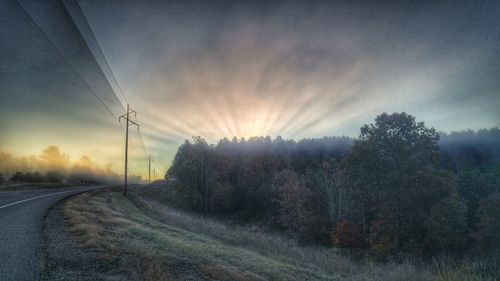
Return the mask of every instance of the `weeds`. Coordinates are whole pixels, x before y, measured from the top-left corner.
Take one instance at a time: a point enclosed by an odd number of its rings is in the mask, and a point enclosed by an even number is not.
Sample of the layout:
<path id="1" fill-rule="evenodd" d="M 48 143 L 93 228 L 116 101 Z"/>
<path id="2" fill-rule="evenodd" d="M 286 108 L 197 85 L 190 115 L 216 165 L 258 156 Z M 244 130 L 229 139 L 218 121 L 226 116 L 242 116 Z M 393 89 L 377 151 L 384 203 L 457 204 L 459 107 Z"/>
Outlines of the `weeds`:
<path id="1" fill-rule="evenodd" d="M 294 240 L 275 234 L 269 233 L 255 226 L 244 226 L 232 224 L 228 224 L 223 221 L 185 212 L 162 204 L 147 197 L 137 197 L 138 204 L 150 212 L 154 213 L 156 217 L 169 224 L 177 226 L 190 231 L 214 237 L 232 245 L 253 250 L 273 259 L 297 266 L 308 268 L 314 271 L 319 271 L 326 274 L 335 274 L 349 280 L 435 280 L 429 268 L 419 266 L 416 261 L 390 262 L 385 264 L 368 262 L 361 263 L 340 252 L 336 248 L 316 247 L 307 247 L 301 246 Z"/>
<path id="2" fill-rule="evenodd" d="M 119 264 L 119 272 L 108 272 L 107 275 L 120 274 L 130 280 L 230 280 L 251 281 L 274 280 L 420 280 L 470 280 L 485 281 L 498 280 L 498 266 L 493 262 L 448 260 L 444 258 L 435 259 L 431 265 L 408 259 L 402 262 L 377 263 L 352 259 L 347 255 L 335 249 L 323 247 L 302 247 L 293 240 L 253 226 L 243 226 L 188 213 L 166 206 L 147 197 L 132 194 L 132 202 L 115 192 L 104 192 L 96 195 L 89 193 L 73 197 L 64 204 L 63 212 L 72 230 L 83 246 L 95 249 L 103 253 L 102 258 L 106 262 Z"/>

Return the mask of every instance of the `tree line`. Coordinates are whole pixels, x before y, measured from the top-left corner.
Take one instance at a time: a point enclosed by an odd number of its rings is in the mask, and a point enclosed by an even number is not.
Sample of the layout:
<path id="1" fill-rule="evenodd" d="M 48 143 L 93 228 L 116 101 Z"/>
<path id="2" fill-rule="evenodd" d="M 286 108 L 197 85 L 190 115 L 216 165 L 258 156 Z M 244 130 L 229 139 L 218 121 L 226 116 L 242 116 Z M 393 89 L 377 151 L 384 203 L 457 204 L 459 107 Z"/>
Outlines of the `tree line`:
<path id="1" fill-rule="evenodd" d="M 87 156 L 83 156 L 76 161 L 71 161 L 68 155 L 64 153 L 56 146 L 47 146 L 39 156 L 16 157 L 6 152 L 0 152 L 0 184 L 11 183 L 59 183 L 64 182 L 72 184 L 88 184 L 121 182 L 123 177 L 112 170 L 111 164 L 107 164 L 102 166 L 95 162 Z M 129 182 L 141 183 L 143 182 L 140 176 L 130 175 Z"/>
<path id="2" fill-rule="evenodd" d="M 500 133 L 498 129 L 484 130 L 474 134 L 472 143 L 461 134 L 446 135 L 440 143 L 440 133 L 405 113 L 383 114 L 376 117 L 374 124 L 362 126 L 359 138 L 355 140 L 347 137 L 327 137 L 297 141 L 266 137 L 254 137 L 247 139 L 222 139 L 215 145 L 208 144 L 202 137 L 196 137 L 180 146 L 166 177 L 175 191 L 175 202 L 180 206 L 198 212 L 232 219 L 241 222 L 250 222 L 275 230 L 286 232 L 303 243 L 328 244 L 341 248 L 358 249 L 367 254 L 380 258 L 410 253 L 426 256 L 444 252 L 497 251 L 500 243 L 500 166 L 495 158 L 500 150 Z M 477 146 L 482 134 L 487 134 L 489 147 Z"/>

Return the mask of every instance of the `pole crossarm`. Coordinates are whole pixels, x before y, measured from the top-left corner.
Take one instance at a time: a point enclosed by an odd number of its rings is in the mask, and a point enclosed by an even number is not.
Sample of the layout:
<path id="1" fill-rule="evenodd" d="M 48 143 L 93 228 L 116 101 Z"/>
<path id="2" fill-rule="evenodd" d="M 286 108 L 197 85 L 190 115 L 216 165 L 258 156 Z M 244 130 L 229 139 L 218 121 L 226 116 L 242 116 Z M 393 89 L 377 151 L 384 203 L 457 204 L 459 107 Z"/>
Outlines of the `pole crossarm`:
<path id="1" fill-rule="evenodd" d="M 133 125 L 137 126 L 138 129 L 140 126 L 138 124 L 131 120 L 128 121 L 133 124 L 129 124 L 129 126 L 135 126 Z"/>
<path id="2" fill-rule="evenodd" d="M 125 114 L 120 116 L 119 115 L 119 120 L 120 122 L 122 118 L 126 120 L 128 119 L 128 123 L 132 123 L 130 124 L 128 124 L 128 126 L 132 126 L 134 125 L 138 127 L 138 128 L 141 126 L 127 117 L 128 115 L 129 114 Z"/>

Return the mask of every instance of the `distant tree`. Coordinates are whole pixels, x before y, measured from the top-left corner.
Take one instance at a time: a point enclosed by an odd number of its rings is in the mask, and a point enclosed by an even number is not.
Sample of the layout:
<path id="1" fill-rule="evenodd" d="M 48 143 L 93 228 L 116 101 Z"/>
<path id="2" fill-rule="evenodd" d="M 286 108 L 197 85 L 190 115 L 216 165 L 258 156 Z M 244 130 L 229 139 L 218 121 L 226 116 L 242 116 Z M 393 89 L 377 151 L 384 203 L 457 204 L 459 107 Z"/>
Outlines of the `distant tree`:
<path id="1" fill-rule="evenodd" d="M 52 171 L 45 173 L 45 181 L 54 183 L 58 183 L 63 181 L 64 177 L 62 173 L 60 172 Z"/>
<path id="2" fill-rule="evenodd" d="M 96 176 L 93 170 L 91 169 L 95 167 L 95 165 L 90 159 L 88 156 L 82 156 L 79 161 L 74 164 L 68 177 L 68 178 L 71 182 L 86 183 L 93 183 L 97 182 Z"/>
<path id="3" fill-rule="evenodd" d="M 304 179 L 305 179 L 306 183 L 317 196 L 317 200 L 319 204 L 322 204 L 322 208 L 327 221 L 326 223 L 329 225 L 330 230 L 334 228 L 340 221 L 339 201 L 341 198 L 341 192 L 338 180 L 338 173 L 339 167 L 338 160 L 334 159 L 325 159 L 316 166 L 312 166 L 306 171 Z"/>
<path id="4" fill-rule="evenodd" d="M 388 254 L 397 254 L 400 249 L 396 248 L 400 245 L 394 242 L 399 239 L 400 231 L 397 227 L 398 226 L 390 221 L 379 218 L 370 223 L 370 229 L 369 234 L 368 241 L 370 245 L 370 253 L 373 257 L 382 259 L 386 258 Z"/>
<path id="5" fill-rule="evenodd" d="M 63 173 L 69 164 L 69 156 L 60 152 L 59 148 L 56 146 L 48 146 L 43 152 L 40 156 L 41 164 L 46 171 L 50 172 L 54 172 Z"/>
<path id="6" fill-rule="evenodd" d="M 227 214 L 231 212 L 232 207 L 232 199 L 233 189 L 231 185 L 227 183 L 223 182 L 222 183 L 218 183 L 212 188 L 209 206 L 210 206 L 210 213 L 215 214 Z"/>
<path id="7" fill-rule="evenodd" d="M 478 248 L 483 251 L 494 252 L 499 252 L 500 250 L 500 192 L 495 192 L 486 198 L 481 200 L 479 211 L 479 221 L 475 235 L 475 240 L 476 238 Z"/>
<path id="8" fill-rule="evenodd" d="M 357 225 L 361 225 L 363 232 L 370 237 L 370 247 L 388 252 L 381 254 L 387 254 L 404 250 L 417 250 L 423 246 L 426 240 L 425 236 L 426 228 L 425 223 L 431 212 L 432 207 L 453 192 L 456 188 L 456 179 L 452 174 L 440 168 L 440 152 L 437 143 L 439 135 L 434 129 L 425 127 L 424 122 L 416 122 L 414 117 L 405 113 L 388 114 L 384 113 L 375 118 L 375 124 L 366 125 L 361 128 L 360 138 L 355 144 L 352 150 L 343 161 L 342 173 L 342 186 L 352 195 L 351 217 Z M 383 247 L 377 243 L 384 243 Z"/>
<path id="9" fill-rule="evenodd" d="M 10 153 L 0 152 L 0 171 L 7 173 L 9 173 L 15 171 L 12 169 L 17 169 L 16 165 L 15 164 L 15 160 L 13 156 Z"/>
<path id="10" fill-rule="evenodd" d="M 174 159 L 173 164 L 169 170 L 168 175 L 176 178 L 175 186 L 178 188 L 179 192 L 190 205 L 192 209 L 208 213 L 210 209 L 211 184 L 212 176 L 209 172 L 211 157 L 210 148 L 206 141 L 200 137 L 193 137 L 193 142 L 186 141 L 179 149 Z"/>
<path id="11" fill-rule="evenodd" d="M 24 180 L 25 182 L 34 183 L 39 183 L 43 181 L 44 179 L 42 175 L 38 172 L 34 172 L 34 173 L 29 172 L 24 175 Z"/>
<path id="12" fill-rule="evenodd" d="M 305 241 L 312 238 L 317 226 L 317 217 L 313 210 L 312 194 L 293 171 L 285 170 L 275 174 L 273 178 L 273 184 L 278 192 L 278 220 L 281 225 L 291 233 L 297 235 L 300 240 Z"/>
<path id="13" fill-rule="evenodd" d="M 457 170 L 482 168 L 492 164 L 496 161 L 500 160 L 500 129 L 496 127 L 489 129 L 483 129 L 476 131 L 469 130 L 460 132 L 453 132 L 449 134 L 442 134 L 439 144 L 443 151 L 448 155 L 451 160 L 453 168 Z"/>
<path id="14" fill-rule="evenodd" d="M 18 171 L 16 172 L 11 176 L 10 180 L 11 182 L 15 182 L 18 183 L 23 182 L 25 181 L 25 177 L 23 173 Z"/>
<path id="15" fill-rule="evenodd" d="M 297 141 L 266 137 L 222 139 L 215 145 L 208 144 L 202 137 L 195 137 L 181 145 L 168 172 L 172 194 L 179 205 L 202 213 L 227 216 L 246 222 L 252 222 L 286 230 L 301 239 L 308 239 L 320 243 L 327 241 L 330 234 L 332 243 L 340 247 L 370 247 L 369 253 L 382 257 L 403 252 L 423 252 L 431 254 L 441 251 L 456 251 L 464 248 L 468 241 L 468 229 L 479 230 L 478 217 L 480 202 L 499 189 L 499 168 L 492 165 L 500 156 L 498 142 L 500 133 L 498 129 L 446 135 L 446 140 L 438 143 L 439 135 L 435 130 L 415 121 L 414 117 L 405 113 L 385 114 L 378 115 L 374 124 L 362 126 L 359 140 L 342 137 L 327 137 Z M 468 225 L 463 225 L 465 209 Z M 51 148 L 51 155 L 62 155 Z"/>
<path id="16" fill-rule="evenodd" d="M 456 195 L 452 195 L 442 200 L 431 208 L 430 215 L 426 223 L 428 234 L 428 247 L 436 252 L 457 252 L 463 250 L 469 239 L 469 232 L 466 215 L 467 207 L 461 198 Z"/>
<path id="17" fill-rule="evenodd" d="M 0 184 L 6 183 L 5 182 L 5 178 L 4 180 L 3 174 L 0 174 Z"/>
<path id="18" fill-rule="evenodd" d="M 458 171 L 459 181 L 459 186 L 458 188 L 459 194 L 465 201 L 467 205 L 467 215 L 469 227 L 475 230 L 478 218 L 478 212 L 480 201 L 496 191 L 500 192 L 500 165 L 498 164 L 485 167 L 468 167 Z"/>
<path id="19" fill-rule="evenodd" d="M 319 139 L 309 139 L 303 140 L 298 143 L 292 140 L 285 140 L 279 137 L 273 140 L 269 137 L 252 137 L 248 139 L 221 139 L 215 146 L 209 145 L 200 136 L 180 146 L 168 174 L 169 178 L 175 178 L 173 185 L 179 191 L 180 201 L 187 202 L 193 210 L 212 213 L 223 212 L 234 215 L 244 220 L 255 220 L 268 224 L 275 224 L 276 203 L 270 198 L 276 197 L 272 188 L 273 173 L 288 169 L 302 175 L 315 170 L 315 166 L 330 162 L 337 157 L 345 154 L 352 146 L 352 139 L 346 138 L 327 137 Z M 323 201 L 325 193 L 330 195 L 332 169 L 328 169 L 328 181 L 319 173 L 310 173 L 311 177 L 308 176 L 307 185 L 316 200 Z M 320 190 L 314 186 L 320 179 L 323 185 Z M 325 204 L 331 203 L 334 198 L 330 198 Z M 322 207 L 324 203 L 316 204 L 317 208 Z M 331 221 L 324 224 L 332 226 Z"/>
<path id="20" fill-rule="evenodd" d="M 366 239 L 363 234 L 360 228 L 356 224 L 352 223 L 347 220 L 342 220 L 337 226 L 335 230 L 331 234 L 331 239 L 333 244 L 338 247 L 343 248 L 357 248 L 364 247 L 366 243 Z"/>

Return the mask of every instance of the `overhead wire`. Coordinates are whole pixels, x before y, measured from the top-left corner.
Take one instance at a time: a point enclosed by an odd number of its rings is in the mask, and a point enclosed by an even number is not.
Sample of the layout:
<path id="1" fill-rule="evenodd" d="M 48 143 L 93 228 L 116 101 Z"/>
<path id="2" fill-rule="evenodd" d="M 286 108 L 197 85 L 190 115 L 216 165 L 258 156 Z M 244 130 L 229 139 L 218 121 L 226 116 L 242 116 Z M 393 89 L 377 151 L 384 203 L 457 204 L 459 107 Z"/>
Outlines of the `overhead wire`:
<path id="1" fill-rule="evenodd" d="M 120 84 L 117 80 L 116 76 L 112 68 L 109 63 L 109 61 L 100 44 L 96 37 L 91 24 L 87 19 L 84 12 L 79 3 L 79 0 L 73 0 L 78 8 L 83 18 L 85 24 L 88 28 L 93 38 L 97 45 L 99 53 L 104 57 L 104 61 L 107 67 L 111 73 L 111 76 L 119 90 L 121 95 L 128 104 L 128 101 Z M 210 9 L 199 9 L 195 10 L 191 9 L 192 10 L 178 11 L 169 13 L 169 15 L 186 15 L 190 13 L 197 12 L 206 11 Z M 144 150 L 147 155 L 151 155 L 150 154 L 146 146 L 140 128 L 138 131 L 139 137 Z M 140 124 L 139 120 L 136 116 L 136 123 Z M 114 93 L 118 100 L 119 100 L 118 95 Z M 86 40 L 83 34 L 82 37 Z M 121 106 L 125 109 L 124 105 Z M 222 8 L 225 5 L 221 5 Z M 113 87 L 110 86 L 114 91 Z M 81 30 L 80 31 L 81 34 Z"/>
<path id="2" fill-rule="evenodd" d="M 118 119 L 118 118 L 104 101 L 101 97 L 99 97 L 92 87 L 88 83 L 81 74 L 73 65 L 63 53 L 48 36 L 41 28 L 36 22 L 31 15 L 21 3 L 17 0 L 15 1 L 21 8 L 28 17 L 30 21 L 42 35 L 57 52 L 63 59 L 70 68 L 86 86 L 90 92 L 99 102 L 114 119 L 114 120 Z M 131 144 L 132 148 L 137 152 L 139 152 L 132 142 Z M 120 128 L 125 129 L 121 123 L 119 122 Z M 112 92 L 117 98 L 118 102 L 119 99 L 114 91 Z M 90 52 L 93 58 L 97 61 L 94 55 Z M 78 30 L 82 36 L 85 42 L 85 39 L 79 30 Z M 123 107 L 120 101 L 119 103 Z"/>
<path id="3" fill-rule="evenodd" d="M 104 102 L 95 92 L 92 88 L 82 76 L 80 72 L 75 69 L 75 68 L 61 51 L 50 39 L 47 35 L 40 27 L 35 21 L 30 14 L 21 3 L 17 0 L 16 1 L 16 2 L 22 9 L 26 14 L 32 23 L 35 25 L 37 29 L 42 35 L 59 54 L 69 66 L 78 76 L 80 79 L 90 91 L 92 95 L 96 97 L 101 104 L 115 119 L 118 118 Z"/>
<path id="4" fill-rule="evenodd" d="M 98 49 L 100 53 L 104 57 L 104 61 L 107 67 L 111 73 L 111 75 L 122 96 L 128 105 L 128 101 L 120 84 L 117 80 L 116 76 L 112 68 L 109 63 L 109 61 L 101 46 L 99 42 L 95 36 L 95 32 L 94 32 L 83 11 L 77 0 L 75 0 L 75 3 L 79 10 L 83 18 L 85 24 L 88 28 L 97 45 Z M 141 142 L 141 143 L 146 154 L 149 155 L 148 149 L 147 148 L 144 142 L 142 134 L 140 129 L 138 127 L 138 132 Z M 113 90 L 113 92 L 117 98 L 119 101 L 119 99 L 111 85 L 110 86 Z M 136 115 L 136 120 L 138 124 L 140 123 Z M 79 31 L 81 35 L 81 31 L 79 30 Z M 123 105 L 122 103 L 122 107 L 124 107 Z M 83 34 L 82 37 L 84 37 Z"/>
<path id="5" fill-rule="evenodd" d="M 85 15 L 80 5 L 78 0 L 74 0 L 76 5 L 82 16 L 84 21 L 84 23 L 88 28 L 93 38 L 96 43 L 98 50 L 102 55 L 104 59 L 104 61 L 107 67 L 110 71 L 113 79 L 116 85 L 120 91 L 121 95 L 127 104 L 129 103 L 119 83 L 118 82 L 114 72 L 109 63 L 109 61 L 100 44 L 95 35 L 95 33 L 92 28 Z M 113 90 L 113 92 L 117 98 L 119 101 L 119 99 L 115 92 L 113 88 L 110 83 L 110 86 Z M 85 40 L 86 40 L 81 31 L 79 30 L 80 33 L 84 39 Z M 125 110 L 125 106 L 122 104 L 123 109 Z M 78 30 L 78 25 L 77 28 Z"/>

